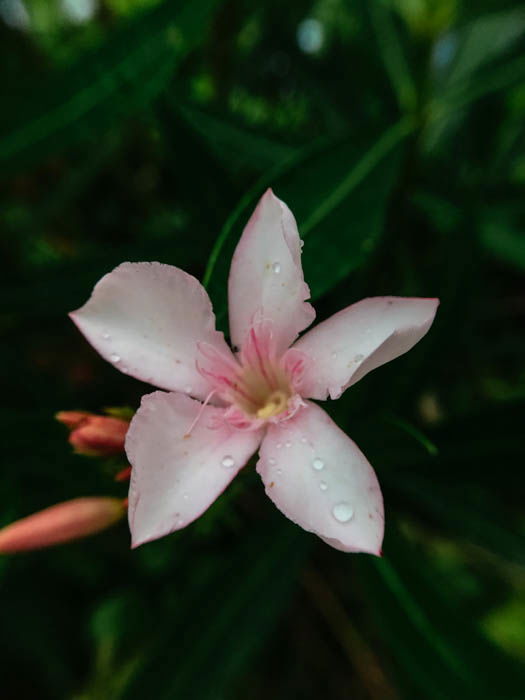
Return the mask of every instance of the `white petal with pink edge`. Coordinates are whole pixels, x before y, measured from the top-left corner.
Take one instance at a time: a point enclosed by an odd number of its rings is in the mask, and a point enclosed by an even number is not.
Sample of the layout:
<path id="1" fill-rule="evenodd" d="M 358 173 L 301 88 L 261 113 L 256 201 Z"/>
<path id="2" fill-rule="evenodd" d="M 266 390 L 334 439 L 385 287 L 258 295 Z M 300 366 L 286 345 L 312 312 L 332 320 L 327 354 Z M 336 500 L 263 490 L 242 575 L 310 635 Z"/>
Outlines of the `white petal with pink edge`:
<path id="1" fill-rule="evenodd" d="M 384 528 L 383 500 L 375 472 L 353 441 L 335 424 L 324 410 L 309 402 L 293 419 L 270 425 L 262 443 L 257 469 L 263 480 L 267 494 L 279 509 L 291 520 L 306 530 L 316 534 L 333 547 L 342 551 L 380 554 Z"/>
<path id="2" fill-rule="evenodd" d="M 156 392 L 143 397 L 140 408 L 132 420 L 126 439 L 126 450 L 132 469 L 129 497 L 129 521 L 134 547 L 181 529 L 200 516 L 224 490 L 256 450 L 261 440 L 261 431 L 237 431 L 222 420 L 224 409 L 208 406 L 179 393 Z M 188 432 L 200 412 L 201 413 L 190 434 Z"/>
<path id="3" fill-rule="evenodd" d="M 181 391 L 203 399 L 210 391 L 209 382 L 196 370 L 197 342 L 205 342 L 232 356 L 221 332 L 215 331 L 215 319 L 209 298 L 203 287 L 194 277 L 175 267 L 154 262 L 150 263 L 124 263 L 102 278 L 95 287 L 91 297 L 84 306 L 69 315 L 94 348 L 118 369 L 141 380 L 165 389 Z"/>
<path id="4" fill-rule="evenodd" d="M 306 333 L 293 347 L 308 355 L 311 361 L 305 372 L 301 387 L 302 396 L 323 400 L 329 396 L 333 399 L 338 398 L 346 388 L 357 382 L 369 372 L 410 350 L 428 331 L 434 319 L 439 302 L 437 299 L 390 297 L 378 297 L 365 299 L 338 312 Z"/>
<path id="5" fill-rule="evenodd" d="M 301 247 L 295 219 L 286 205 L 269 190 L 262 197 L 244 230 L 233 256 L 229 279 L 229 314 L 232 343 L 241 348 L 253 323 L 264 321 L 272 321 L 278 351 L 284 351 L 293 342 L 300 332 L 310 325 L 315 317 L 315 310 L 306 300 L 311 296 L 304 278 L 301 263 Z"/>

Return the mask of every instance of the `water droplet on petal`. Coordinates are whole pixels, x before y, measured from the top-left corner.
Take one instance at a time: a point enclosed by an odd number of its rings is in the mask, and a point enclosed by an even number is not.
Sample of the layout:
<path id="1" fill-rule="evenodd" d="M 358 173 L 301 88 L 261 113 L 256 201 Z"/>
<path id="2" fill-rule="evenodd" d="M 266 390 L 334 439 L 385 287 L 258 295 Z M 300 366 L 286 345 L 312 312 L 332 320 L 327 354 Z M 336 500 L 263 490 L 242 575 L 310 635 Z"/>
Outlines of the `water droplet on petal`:
<path id="1" fill-rule="evenodd" d="M 191 394 L 192 390 L 192 386 L 188 385 L 189 386 L 186 386 L 184 390 L 186 394 Z"/>
<path id="2" fill-rule="evenodd" d="M 272 266 L 272 269 L 275 274 L 279 274 L 281 270 L 281 264 L 278 262 L 274 262 Z"/>
<path id="3" fill-rule="evenodd" d="M 270 465 L 274 465 L 276 464 L 276 460 L 273 458 L 269 458 L 268 462 Z"/>
<path id="4" fill-rule="evenodd" d="M 189 495 L 186 493 L 183 494 L 183 499 L 187 501 L 189 499 Z"/>
<path id="5" fill-rule="evenodd" d="M 345 523 L 349 521 L 353 518 L 354 512 L 353 508 L 351 507 L 349 503 L 343 501 L 333 506 L 332 511 L 332 515 L 337 521 L 341 523 Z"/>
<path id="6" fill-rule="evenodd" d="M 114 363 L 119 363 L 121 359 L 121 358 L 118 354 L 112 353 L 110 356 L 110 360 Z"/>
<path id="7" fill-rule="evenodd" d="M 233 467 L 235 463 L 235 460 L 229 454 L 222 459 L 221 464 L 223 467 L 228 469 Z"/>
<path id="8" fill-rule="evenodd" d="M 325 481 L 321 481 L 319 485 L 320 490 L 325 491 L 328 489 L 328 486 L 326 482 Z"/>
<path id="9" fill-rule="evenodd" d="M 306 436 L 302 436 L 304 437 L 301 437 L 301 443 L 306 444 L 308 442 L 308 438 L 307 440 Z"/>
<path id="10" fill-rule="evenodd" d="M 364 359 L 364 355 L 362 354 L 356 354 L 354 358 L 355 363 L 356 362 L 360 362 Z"/>
<path id="11" fill-rule="evenodd" d="M 292 445 L 291 441 L 287 441 L 285 444 L 286 447 L 288 448 L 292 446 Z"/>
<path id="12" fill-rule="evenodd" d="M 324 464 L 323 460 L 317 457 L 313 459 L 312 464 L 313 469 L 317 471 L 324 469 Z"/>
<path id="13" fill-rule="evenodd" d="M 109 340 L 110 339 L 110 335 L 106 332 L 102 334 L 102 338 L 106 340 Z"/>
<path id="14" fill-rule="evenodd" d="M 282 470 L 281 469 L 277 469 L 276 472 L 279 476 L 280 475 L 282 474 Z"/>
<path id="15" fill-rule="evenodd" d="M 278 449 L 282 448 L 282 443 L 278 442 L 277 444 L 276 442 L 276 448 Z"/>

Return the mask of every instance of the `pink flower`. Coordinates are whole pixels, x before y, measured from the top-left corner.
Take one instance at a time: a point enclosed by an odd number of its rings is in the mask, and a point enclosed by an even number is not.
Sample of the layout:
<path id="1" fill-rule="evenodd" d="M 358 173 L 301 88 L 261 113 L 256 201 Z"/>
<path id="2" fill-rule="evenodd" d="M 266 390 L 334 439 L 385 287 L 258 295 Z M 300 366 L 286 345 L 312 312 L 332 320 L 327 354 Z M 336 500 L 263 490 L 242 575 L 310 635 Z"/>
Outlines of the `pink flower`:
<path id="1" fill-rule="evenodd" d="M 217 330 L 208 294 L 196 279 L 176 267 L 155 263 L 124 263 L 100 280 L 87 304 L 70 316 L 97 351 L 122 371 L 164 389 L 145 396 L 132 421 L 126 439 L 126 451 L 133 468 L 129 496 L 129 520 L 134 547 L 182 528 L 198 518 L 215 500 L 259 448 L 257 468 L 269 497 L 288 518 L 339 550 L 379 554 L 384 530 L 383 499 L 374 470 L 356 445 L 313 400 L 335 399 L 370 371 L 409 350 L 430 329 L 439 302 L 435 299 L 383 297 L 365 299 L 339 312 L 296 340 L 315 318 L 301 266 L 301 244 L 294 216 L 270 189 L 264 194 L 246 227 L 233 256 L 229 279 L 229 318 L 233 353 Z"/>

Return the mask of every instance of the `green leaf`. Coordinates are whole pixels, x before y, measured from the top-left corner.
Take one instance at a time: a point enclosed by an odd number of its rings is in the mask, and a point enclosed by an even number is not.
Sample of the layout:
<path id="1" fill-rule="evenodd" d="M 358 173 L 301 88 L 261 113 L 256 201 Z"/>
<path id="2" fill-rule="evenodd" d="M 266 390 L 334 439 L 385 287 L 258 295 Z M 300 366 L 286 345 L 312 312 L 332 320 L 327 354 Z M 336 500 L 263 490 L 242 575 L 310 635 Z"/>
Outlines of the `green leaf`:
<path id="1" fill-rule="evenodd" d="M 190 4 L 179 1 L 166 2 L 126 22 L 123 27 L 108 36 L 103 45 L 82 55 L 75 64 L 27 84 L 19 98 L 9 102 L 10 108 L 3 113 L 0 135 L 0 164 L 26 163 L 45 156 L 72 143 L 91 137 L 149 103 L 166 85 L 178 61 L 202 38 L 205 25 L 217 0 L 196 0 Z"/>
<path id="2" fill-rule="evenodd" d="M 477 18 L 460 31 L 455 38 L 460 48 L 448 74 L 436 84 L 433 98 L 429 102 L 427 113 L 428 120 L 425 138 L 427 148 L 436 148 L 448 132 L 459 127 L 465 115 L 462 111 L 480 98 L 490 94 L 510 87 L 525 79 L 525 58 L 512 50 L 525 33 L 525 12 L 519 8 L 491 14 Z"/>
<path id="3" fill-rule="evenodd" d="M 511 49 L 525 33 L 525 12 L 520 8 L 513 9 L 481 16 L 469 23 L 458 35 L 459 50 L 447 79 L 449 87 L 456 82 L 468 80 L 473 73 L 485 65 L 499 58 Z"/>
<path id="4" fill-rule="evenodd" d="M 194 129 L 211 150 L 230 170 L 235 171 L 248 168 L 257 172 L 265 171 L 295 156 L 299 149 L 279 143 L 271 139 L 241 127 L 223 118 L 209 114 L 189 104 L 178 104 L 178 111 L 190 128 Z"/>
<path id="5" fill-rule="evenodd" d="M 374 448 L 375 431 L 369 435 L 370 448 L 364 449 L 373 464 L 388 466 L 381 471 L 380 479 L 393 498 L 404 503 L 413 512 L 457 540 L 482 548 L 509 562 L 523 566 L 525 562 L 525 543 L 523 535 L 519 530 L 519 521 L 504 502 L 523 490 L 524 482 L 522 472 L 513 466 L 520 462 L 522 451 L 522 424 L 523 402 L 518 403 L 485 410 L 443 425 L 429 434 L 433 444 L 439 446 L 439 454 L 428 459 L 420 448 L 413 448 L 400 432 L 391 438 L 383 429 L 382 447 Z"/>
<path id="6" fill-rule="evenodd" d="M 466 697 L 509 699 L 518 697 L 524 674 L 516 674 L 516 666 L 484 638 L 473 620 L 462 613 L 459 582 L 447 581 L 447 575 L 436 566 L 436 558 L 429 556 L 423 547 L 410 544 L 391 523 L 389 527 L 384 558 L 360 558 L 358 565 L 376 622 L 377 631 L 387 644 L 400 680 L 409 691 L 408 697 L 429 698 L 437 700 Z"/>
<path id="7" fill-rule="evenodd" d="M 417 91 L 413 77 L 405 55 L 398 28 L 395 23 L 392 13 L 382 0 L 372 0 L 368 6 L 372 22 L 377 38 L 377 45 L 400 107 L 403 111 L 412 112 L 417 107 Z"/>
<path id="8" fill-rule="evenodd" d="M 158 645 L 148 656 L 150 660 L 134 680 L 125 694 L 125 699 L 153 697 L 157 700 L 170 700 L 177 697 L 186 700 L 209 700 L 222 697 L 260 648 L 275 624 L 288 599 L 311 540 L 297 528 L 284 522 L 279 518 L 274 526 L 266 522 L 263 531 L 245 535 L 236 550 L 230 553 L 227 561 L 220 556 L 206 577 L 194 583 L 187 599 L 178 601 L 177 611 L 163 630 L 157 630 Z"/>

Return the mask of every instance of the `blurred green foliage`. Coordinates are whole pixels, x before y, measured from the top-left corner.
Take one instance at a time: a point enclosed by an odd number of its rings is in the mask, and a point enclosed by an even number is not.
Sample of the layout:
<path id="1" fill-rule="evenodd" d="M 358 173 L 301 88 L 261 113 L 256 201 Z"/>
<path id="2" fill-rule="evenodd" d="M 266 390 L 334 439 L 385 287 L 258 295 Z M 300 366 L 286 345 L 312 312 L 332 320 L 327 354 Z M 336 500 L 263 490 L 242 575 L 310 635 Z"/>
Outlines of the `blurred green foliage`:
<path id="1" fill-rule="evenodd" d="M 388 512 L 384 559 L 340 554 L 295 528 L 273 509 L 250 466 L 202 519 L 184 531 L 130 553 L 127 527 L 51 551 L 0 559 L 2 699 L 27 698 L 228 700 L 269 698 L 391 699 L 400 698 L 516 700 L 523 696 L 525 647 L 525 565 L 523 500 L 525 187 L 525 11 L 515 0 L 319 0 L 315 3 L 225 0 L 0 0 L 0 199 L 3 271 L 1 329 L 3 467 L 0 476 L 0 525 L 52 503 L 82 495 L 125 493 L 111 478 L 119 465 L 74 456 L 52 414 L 59 409 L 135 405 L 149 388 L 107 366 L 76 332 L 65 313 L 81 305 L 100 276 L 123 260 L 158 260 L 179 266 L 206 280 L 221 326 L 226 329 L 225 287 L 231 253 L 255 201 L 269 184 L 293 209 L 305 240 L 304 267 L 320 319 L 365 295 L 440 296 L 438 320 L 425 340 L 406 356 L 368 376 L 327 409 L 364 451 L 378 472 Z"/>

